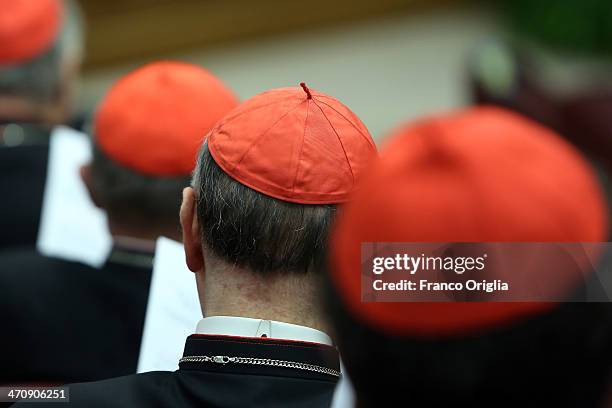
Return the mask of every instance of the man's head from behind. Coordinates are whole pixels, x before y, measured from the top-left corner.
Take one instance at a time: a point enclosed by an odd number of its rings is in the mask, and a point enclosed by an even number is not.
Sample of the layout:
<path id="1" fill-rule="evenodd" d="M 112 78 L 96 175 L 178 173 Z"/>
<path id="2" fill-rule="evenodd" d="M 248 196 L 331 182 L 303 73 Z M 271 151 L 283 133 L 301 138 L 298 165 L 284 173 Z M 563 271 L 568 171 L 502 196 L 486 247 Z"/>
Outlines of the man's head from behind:
<path id="1" fill-rule="evenodd" d="M 18 121 L 30 121 L 50 125 L 66 121 L 71 113 L 75 81 L 79 71 L 82 58 L 83 35 L 78 7 L 70 0 L 0 0 L 0 9 L 4 11 L 0 16 L 0 119 Z"/>
<path id="2" fill-rule="evenodd" d="M 218 119 L 238 104 L 237 100 L 221 81 L 205 70 L 193 65 L 175 62 L 156 62 L 138 69 L 117 81 L 99 105 L 93 122 L 94 144 L 92 162 L 83 168 L 81 174 L 95 203 L 107 212 L 111 233 L 139 238 L 154 239 L 161 234 L 175 238 L 180 236 L 178 218 L 181 190 L 188 185 L 191 172 L 195 163 L 198 149 L 205 135 Z"/>
<path id="3" fill-rule="evenodd" d="M 601 401 L 609 374 L 612 349 L 611 311 L 607 304 L 565 304 L 522 302 L 505 303 L 419 302 L 361 302 L 361 242 L 569 242 L 604 241 L 607 236 L 606 206 L 593 172 L 575 149 L 550 131 L 520 116 L 496 108 L 473 108 L 456 114 L 429 119 L 400 129 L 382 152 L 381 157 L 344 211 L 332 236 L 329 288 L 330 309 L 338 337 L 338 343 L 361 406 L 386 405 L 395 396 L 419 406 L 542 405 L 589 406 Z M 419 275 L 415 280 L 432 278 Z"/>
<path id="4" fill-rule="evenodd" d="M 181 215 L 188 266 L 196 273 L 204 315 L 229 314 L 316 326 L 318 322 L 312 322 L 313 291 L 323 266 L 328 230 L 336 212 L 336 205 L 346 200 L 370 159 L 375 155 L 375 147 L 364 125 L 351 111 L 334 98 L 303 88 L 276 89 L 255 96 L 224 117 L 211 132 L 200 152 L 191 188 L 185 191 Z"/>

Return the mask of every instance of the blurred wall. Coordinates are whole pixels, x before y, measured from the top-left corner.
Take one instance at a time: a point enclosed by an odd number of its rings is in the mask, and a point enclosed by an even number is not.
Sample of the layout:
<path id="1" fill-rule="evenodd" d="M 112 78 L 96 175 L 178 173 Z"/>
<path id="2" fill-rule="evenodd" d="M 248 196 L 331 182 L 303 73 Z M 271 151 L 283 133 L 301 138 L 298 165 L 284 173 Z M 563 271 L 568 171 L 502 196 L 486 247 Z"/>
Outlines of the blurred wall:
<path id="1" fill-rule="evenodd" d="M 365 20 L 311 29 L 295 33 L 235 42 L 183 53 L 168 53 L 165 57 L 189 61 L 203 65 L 227 82 L 244 99 L 269 88 L 296 85 L 303 80 L 311 87 L 338 97 L 360 116 L 378 142 L 386 130 L 404 120 L 462 105 L 467 99 L 464 69 L 470 48 L 499 29 L 494 13 L 481 6 L 465 5 L 437 8 L 417 13 L 394 13 Z M 125 64 L 87 70 L 82 81 L 82 105 L 93 106 L 112 82 L 119 76 L 152 59 L 142 59 Z"/>

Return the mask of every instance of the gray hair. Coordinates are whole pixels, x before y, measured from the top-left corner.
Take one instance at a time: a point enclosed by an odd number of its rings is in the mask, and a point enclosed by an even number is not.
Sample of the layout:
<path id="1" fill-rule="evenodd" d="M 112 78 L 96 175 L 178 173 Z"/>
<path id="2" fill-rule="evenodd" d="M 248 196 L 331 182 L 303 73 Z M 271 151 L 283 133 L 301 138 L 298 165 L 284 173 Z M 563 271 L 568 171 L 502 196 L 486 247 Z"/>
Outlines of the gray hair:
<path id="1" fill-rule="evenodd" d="M 204 143 L 199 154 L 198 161 L 193 175 L 192 186 L 197 193 L 197 214 L 202 230 L 202 242 L 220 259 L 230 264 L 248 268 L 255 273 L 265 274 L 278 273 L 323 273 L 328 233 L 336 212 L 336 205 L 305 205 L 287 202 L 273 198 L 247 187 L 231 178 L 219 167 L 210 154 L 207 143 Z"/>
<path id="2" fill-rule="evenodd" d="M 109 218 L 120 224 L 135 227 L 152 227 L 179 232 L 179 216 L 182 189 L 189 185 L 189 176 L 180 177 L 162 177 L 145 175 L 124 167 L 107 157 L 98 147 L 94 145 L 91 167 L 92 179 L 92 189 L 96 199 L 108 214 Z"/>

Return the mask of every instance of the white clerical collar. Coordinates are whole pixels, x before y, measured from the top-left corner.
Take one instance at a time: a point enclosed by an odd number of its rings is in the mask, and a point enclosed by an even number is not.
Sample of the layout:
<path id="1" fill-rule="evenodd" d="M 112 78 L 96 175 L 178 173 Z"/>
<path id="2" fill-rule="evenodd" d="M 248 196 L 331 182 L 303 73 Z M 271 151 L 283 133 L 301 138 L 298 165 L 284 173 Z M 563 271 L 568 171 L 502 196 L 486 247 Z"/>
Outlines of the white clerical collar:
<path id="1" fill-rule="evenodd" d="M 323 344 L 331 346 L 332 344 L 331 338 L 323 332 L 315 329 L 303 326 L 275 321 L 257 319 L 242 317 L 218 316 L 211 316 L 203 319 L 198 322 L 196 330 L 196 334 L 222 335 L 246 337 L 265 337 L 275 339 L 289 340 L 310 342 Z"/>

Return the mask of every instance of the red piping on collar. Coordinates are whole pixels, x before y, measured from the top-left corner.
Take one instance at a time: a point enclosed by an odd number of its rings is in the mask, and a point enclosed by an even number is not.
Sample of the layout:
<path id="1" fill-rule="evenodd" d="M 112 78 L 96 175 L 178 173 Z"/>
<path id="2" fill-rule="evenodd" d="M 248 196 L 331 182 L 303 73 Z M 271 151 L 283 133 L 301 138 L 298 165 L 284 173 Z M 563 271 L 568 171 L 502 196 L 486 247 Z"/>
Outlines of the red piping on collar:
<path id="1" fill-rule="evenodd" d="M 318 346 L 322 346 L 335 348 L 335 346 L 322 343 L 298 340 L 287 339 L 266 337 L 244 336 L 223 335 L 217 334 L 210 334 L 194 333 L 188 337 L 221 337 L 231 339 L 236 339 L 259 340 L 267 341 L 286 342 L 308 344 Z"/>

